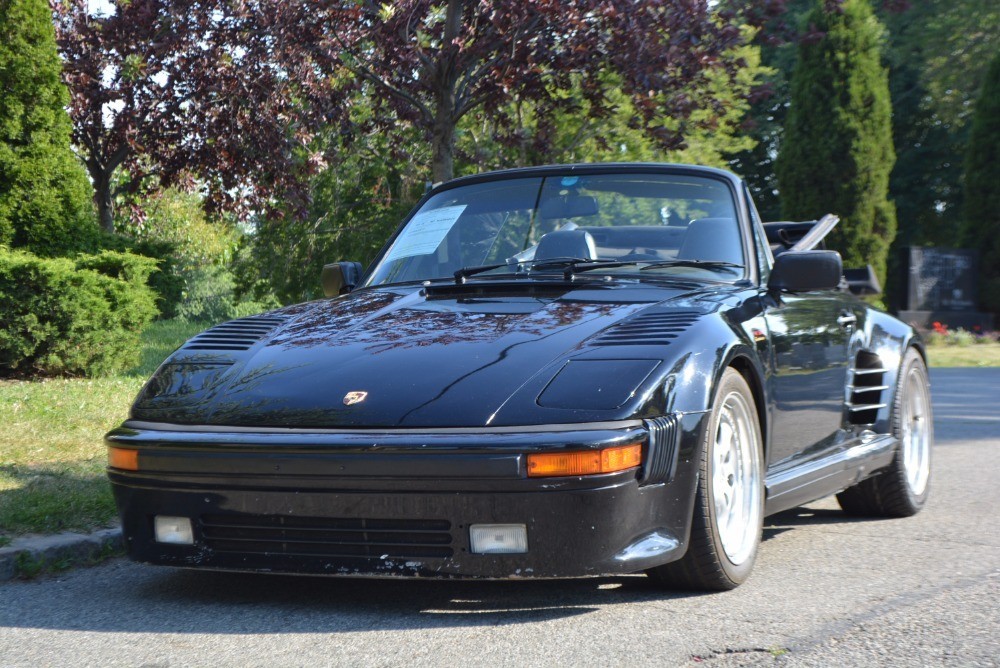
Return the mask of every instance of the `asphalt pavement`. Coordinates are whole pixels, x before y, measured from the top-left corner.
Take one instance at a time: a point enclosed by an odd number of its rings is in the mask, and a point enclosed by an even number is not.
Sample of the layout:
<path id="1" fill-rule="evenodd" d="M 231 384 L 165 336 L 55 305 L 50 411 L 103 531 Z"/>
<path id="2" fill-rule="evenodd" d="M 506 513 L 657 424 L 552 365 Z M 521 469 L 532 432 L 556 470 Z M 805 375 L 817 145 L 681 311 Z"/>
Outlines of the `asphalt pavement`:
<path id="1" fill-rule="evenodd" d="M 0 666 L 122 665 L 126 666 L 263 665 L 412 666 L 576 665 L 737 666 L 1000 666 L 1000 484 L 1000 369 L 944 369 L 931 372 L 937 441 L 930 502 L 919 516 L 901 520 L 848 519 L 831 498 L 769 518 L 754 575 L 741 589 L 721 594 L 695 595 L 657 591 L 641 575 L 559 581 L 459 582 L 355 580 L 182 571 L 133 564 L 122 559 L 37 580 L 0 584 Z"/>

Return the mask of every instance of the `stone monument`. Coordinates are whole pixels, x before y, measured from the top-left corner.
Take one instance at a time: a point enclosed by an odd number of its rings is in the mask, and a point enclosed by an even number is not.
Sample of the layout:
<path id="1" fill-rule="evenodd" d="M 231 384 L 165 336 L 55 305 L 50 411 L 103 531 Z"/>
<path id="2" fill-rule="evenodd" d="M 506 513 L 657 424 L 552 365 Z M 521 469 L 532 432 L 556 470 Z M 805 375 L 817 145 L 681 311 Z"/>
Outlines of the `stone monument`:
<path id="1" fill-rule="evenodd" d="M 985 331 L 993 329 L 993 315 L 978 311 L 978 272 L 979 254 L 977 250 L 962 249 L 910 247 L 904 250 L 904 269 L 906 273 L 906 291 L 903 302 L 903 307 L 898 314 L 901 319 L 921 329 L 930 329 L 936 321 L 950 328 L 960 328 L 972 331 Z"/>

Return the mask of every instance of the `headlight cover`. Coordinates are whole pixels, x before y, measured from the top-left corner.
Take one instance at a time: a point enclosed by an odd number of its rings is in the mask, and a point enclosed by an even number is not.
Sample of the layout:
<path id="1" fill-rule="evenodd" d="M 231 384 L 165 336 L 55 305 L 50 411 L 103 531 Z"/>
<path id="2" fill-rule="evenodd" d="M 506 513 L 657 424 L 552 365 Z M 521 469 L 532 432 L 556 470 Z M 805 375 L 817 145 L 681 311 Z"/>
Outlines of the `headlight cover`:
<path id="1" fill-rule="evenodd" d="M 537 399 L 537 405 L 548 408 L 604 410 L 615 409 L 625 404 L 635 393 L 661 362 L 658 360 L 636 359 L 618 360 L 569 360 L 542 391 Z"/>

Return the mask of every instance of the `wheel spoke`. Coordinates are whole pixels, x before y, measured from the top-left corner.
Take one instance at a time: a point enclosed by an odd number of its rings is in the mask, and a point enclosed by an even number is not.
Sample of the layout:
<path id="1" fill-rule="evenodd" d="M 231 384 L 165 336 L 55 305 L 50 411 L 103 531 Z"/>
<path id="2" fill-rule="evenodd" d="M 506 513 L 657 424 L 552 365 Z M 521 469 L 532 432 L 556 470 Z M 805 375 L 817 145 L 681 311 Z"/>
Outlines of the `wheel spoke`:
<path id="1" fill-rule="evenodd" d="M 918 495 L 924 492 L 929 477 L 930 447 L 930 425 L 927 417 L 929 404 L 926 385 L 924 378 L 917 368 L 911 368 L 901 387 L 901 391 L 905 393 L 900 401 L 901 413 L 899 417 L 902 461 L 906 480 L 911 492 Z"/>
<path id="2" fill-rule="evenodd" d="M 760 455 L 754 432 L 751 426 L 751 409 L 741 394 L 733 392 L 725 398 L 719 419 L 712 458 L 713 470 L 711 474 L 716 528 L 724 550 L 731 563 L 740 564 L 751 556 L 756 544 L 758 526 L 762 509 L 761 504 Z"/>

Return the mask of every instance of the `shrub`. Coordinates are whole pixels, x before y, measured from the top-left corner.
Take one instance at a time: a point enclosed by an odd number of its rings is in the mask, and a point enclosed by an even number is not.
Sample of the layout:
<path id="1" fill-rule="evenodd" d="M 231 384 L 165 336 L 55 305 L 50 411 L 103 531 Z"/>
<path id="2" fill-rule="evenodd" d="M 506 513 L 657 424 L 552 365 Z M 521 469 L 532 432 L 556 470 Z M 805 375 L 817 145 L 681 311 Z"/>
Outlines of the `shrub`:
<path id="1" fill-rule="evenodd" d="M 995 333 L 985 332 L 976 332 L 974 336 L 974 344 L 986 344 L 993 343 L 997 341 L 997 337 Z"/>
<path id="2" fill-rule="evenodd" d="M 27 253 L 0 250 L 0 373 L 7 375 L 104 375 L 134 366 L 140 360 L 139 334 L 156 314 L 155 295 L 145 282 L 156 268 L 156 260 L 135 255 L 110 251 L 73 260 L 65 258 L 45 259 Z"/>
<path id="3" fill-rule="evenodd" d="M 238 298 L 235 289 L 235 281 L 232 274 L 227 267 L 210 264 L 188 270 L 185 276 L 187 284 L 183 300 L 178 306 L 177 317 L 184 321 L 213 323 L 256 314 L 278 306 L 277 300 L 265 298 L 262 302 Z"/>
<path id="4" fill-rule="evenodd" d="M 178 316 L 178 307 L 184 296 L 185 281 L 177 261 L 178 244 L 174 242 L 154 239 L 135 239 L 123 235 L 102 233 L 96 243 L 95 249 L 111 250 L 139 255 L 156 260 L 159 270 L 152 273 L 146 281 L 156 294 L 156 305 L 160 319 L 172 319 Z"/>
<path id="5" fill-rule="evenodd" d="M 961 347 L 965 347 L 973 344 L 976 338 L 973 333 L 963 329 L 959 328 L 948 333 L 946 341 L 947 344 Z"/>
<path id="6" fill-rule="evenodd" d="M 791 102 L 780 151 L 775 167 L 780 187 L 782 213 L 789 220 L 807 220 L 831 211 L 842 219 L 827 239 L 827 245 L 842 254 L 845 267 L 872 265 L 882 285 L 886 285 L 888 248 L 896 233 L 895 207 L 888 199 L 889 177 L 895 162 L 891 125 L 891 107 L 887 72 L 880 59 L 884 30 L 873 13 L 869 0 L 846 0 L 842 3 L 815 3 L 806 20 L 810 32 L 822 37 L 799 42 L 798 57 L 791 80 Z"/>
<path id="7" fill-rule="evenodd" d="M 48 256 L 68 255 L 85 248 L 98 229 L 92 206 L 92 189 L 84 169 L 71 147 L 71 122 L 66 110 L 70 96 L 60 79 L 62 63 L 57 50 L 50 8 L 45 0 L 6 0 L 0 4 L 0 243 Z"/>
<path id="8" fill-rule="evenodd" d="M 947 334 L 935 330 L 929 333 L 926 338 L 927 344 L 932 346 L 943 345 L 947 342 Z"/>
<path id="9" fill-rule="evenodd" d="M 266 303 L 241 301 L 236 293 L 231 266 L 241 233 L 231 220 L 208 217 L 200 195 L 172 188 L 154 193 L 143 202 L 144 217 L 142 221 L 123 221 L 119 227 L 127 236 L 128 250 L 159 259 L 161 272 L 152 275 L 150 284 L 160 294 L 157 304 L 163 319 L 179 318 L 187 321 L 217 322 L 244 314 L 258 313 L 278 304 L 273 300 Z"/>

